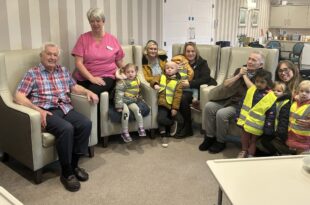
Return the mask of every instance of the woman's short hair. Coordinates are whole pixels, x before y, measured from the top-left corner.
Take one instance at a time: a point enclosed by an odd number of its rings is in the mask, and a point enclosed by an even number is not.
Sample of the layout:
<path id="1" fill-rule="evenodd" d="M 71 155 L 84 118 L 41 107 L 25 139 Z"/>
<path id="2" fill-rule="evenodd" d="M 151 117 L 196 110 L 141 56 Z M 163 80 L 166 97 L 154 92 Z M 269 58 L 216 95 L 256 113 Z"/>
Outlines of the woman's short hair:
<path id="1" fill-rule="evenodd" d="M 105 17 L 103 13 L 103 10 L 99 8 L 90 8 L 87 13 L 87 15 L 88 21 L 92 21 L 90 20 L 94 18 L 97 19 L 101 19 L 104 23 L 105 21 Z"/>
<path id="2" fill-rule="evenodd" d="M 283 60 L 278 63 L 275 73 L 275 80 L 278 81 L 282 81 L 279 76 L 279 70 L 283 63 L 284 64 L 285 64 L 289 70 L 291 70 L 293 72 L 293 76 L 291 80 L 287 83 L 287 86 L 290 92 L 294 92 L 298 86 L 298 85 L 300 81 L 300 76 L 298 68 L 290 61 L 288 60 Z"/>
<path id="3" fill-rule="evenodd" d="M 196 59 L 197 61 L 200 55 L 200 53 L 197 47 L 195 42 L 186 42 L 184 45 L 183 50 L 183 54 L 185 57 L 187 47 L 190 46 L 192 46 L 194 49 L 196 53 L 195 61 Z"/>

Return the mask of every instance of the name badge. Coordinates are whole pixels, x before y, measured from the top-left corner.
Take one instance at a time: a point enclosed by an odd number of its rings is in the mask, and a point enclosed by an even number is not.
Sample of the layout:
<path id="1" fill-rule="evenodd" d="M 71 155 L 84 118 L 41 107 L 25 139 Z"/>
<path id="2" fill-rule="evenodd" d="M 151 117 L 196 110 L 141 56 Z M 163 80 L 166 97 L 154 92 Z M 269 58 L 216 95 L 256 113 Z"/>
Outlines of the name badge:
<path id="1" fill-rule="evenodd" d="M 107 45 L 107 49 L 112 51 L 114 49 L 112 47 L 108 46 Z"/>

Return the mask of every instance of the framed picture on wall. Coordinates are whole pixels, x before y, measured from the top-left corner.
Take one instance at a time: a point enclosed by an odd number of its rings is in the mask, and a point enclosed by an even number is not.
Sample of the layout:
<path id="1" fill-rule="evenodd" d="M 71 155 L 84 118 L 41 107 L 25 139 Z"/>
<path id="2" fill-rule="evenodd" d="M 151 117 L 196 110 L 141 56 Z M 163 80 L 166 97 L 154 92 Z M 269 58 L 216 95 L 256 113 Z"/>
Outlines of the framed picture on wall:
<path id="1" fill-rule="evenodd" d="M 239 27 L 245 27 L 246 25 L 247 10 L 247 8 L 241 7 L 239 10 Z"/>
<path id="2" fill-rule="evenodd" d="M 251 18 L 251 26 L 253 27 L 257 27 L 258 25 L 258 20 L 259 10 L 256 9 L 252 11 Z"/>

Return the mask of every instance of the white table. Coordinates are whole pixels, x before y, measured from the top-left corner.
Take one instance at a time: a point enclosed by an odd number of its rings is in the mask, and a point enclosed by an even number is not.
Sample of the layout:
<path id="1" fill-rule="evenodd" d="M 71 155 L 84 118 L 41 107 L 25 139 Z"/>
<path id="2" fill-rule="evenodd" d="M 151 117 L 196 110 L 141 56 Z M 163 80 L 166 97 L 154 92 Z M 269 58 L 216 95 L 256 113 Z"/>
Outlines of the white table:
<path id="1" fill-rule="evenodd" d="M 18 200 L 12 195 L 2 187 L 0 185 L 0 204 L 3 205 L 23 205 L 23 203 L 22 203 Z"/>
<path id="2" fill-rule="evenodd" d="M 206 162 L 220 186 L 218 200 L 218 204 L 222 204 L 222 192 L 224 192 L 232 204 L 237 205 L 310 205 L 310 174 L 302 168 L 302 159 L 305 155 L 296 155 L 294 156 L 267 157 L 240 159 L 232 159 L 210 160 Z"/>

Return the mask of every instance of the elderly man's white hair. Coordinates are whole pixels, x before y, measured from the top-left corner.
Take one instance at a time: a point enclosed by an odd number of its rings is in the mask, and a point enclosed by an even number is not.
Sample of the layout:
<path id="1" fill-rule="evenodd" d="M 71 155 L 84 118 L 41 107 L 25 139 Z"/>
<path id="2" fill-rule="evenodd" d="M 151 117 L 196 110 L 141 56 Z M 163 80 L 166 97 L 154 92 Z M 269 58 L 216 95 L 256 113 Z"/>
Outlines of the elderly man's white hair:
<path id="1" fill-rule="evenodd" d="M 256 50 L 258 51 L 254 51 L 251 53 L 256 54 L 260 56 L 260 62 L 263 66 L 265 62 L 265 56 L 262 51 Z"/>
<path id="2" fill-rule="evenodd" d="M 47 47 L 54 47 L 58 48 L 58 52 L 59 50 L 58 55 L 59 57 L 61 53 L 61 50 L 59 46 L 55 43 L 51 42 L 44 42 L 42 45 L 40 54 L 45 51 Z"/>

